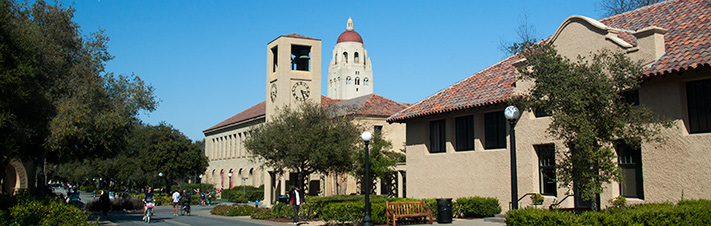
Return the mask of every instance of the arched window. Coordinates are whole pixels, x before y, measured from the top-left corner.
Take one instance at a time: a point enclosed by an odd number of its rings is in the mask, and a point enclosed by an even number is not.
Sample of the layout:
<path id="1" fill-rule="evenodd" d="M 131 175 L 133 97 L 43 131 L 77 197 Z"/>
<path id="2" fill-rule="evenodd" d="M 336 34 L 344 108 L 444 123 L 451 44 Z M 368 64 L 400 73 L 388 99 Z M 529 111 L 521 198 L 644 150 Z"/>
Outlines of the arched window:
<path id="1" fill-rule="evenodd" d="M 363 80 L 364 85 L 367 86 L 368 86 L 368 84 L 369 80 L 366 76 Z"/>
<path id="2" fill-rule="evenodd" d="M 355 79 L 355 85 L 360 85 L 360 80 L 357 76 Z"/>
<path id="3" fill-rule="evenodd" d="M 346 79 L 346 84 L 350 84 L 351 82 L 351 78 L 349 75 Z"/>
<path id="4" fill-rule="evenodd" d="M 343 53 L 345 63 L 348 63 L 348 53 L 346 52 Z"/>
<path id="5" fill-rule="evenodd" d="M 337 54 L 334 54 L 334 64 L 337 64 Z"/>
<path id="6" fill-rule="evenodd" d="M 359 63 L 359 54 L 360 53 L 356 52 L 354 54 L 354 63 Z"/>

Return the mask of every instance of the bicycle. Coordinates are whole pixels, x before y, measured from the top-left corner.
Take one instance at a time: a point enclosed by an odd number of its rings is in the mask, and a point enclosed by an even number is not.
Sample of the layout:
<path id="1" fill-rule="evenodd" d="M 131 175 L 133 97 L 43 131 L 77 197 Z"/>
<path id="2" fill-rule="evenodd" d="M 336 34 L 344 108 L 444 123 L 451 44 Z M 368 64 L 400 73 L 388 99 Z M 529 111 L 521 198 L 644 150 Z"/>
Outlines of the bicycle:
<path id="1" fill-rule="evenodd" d="M 153 209 L 155 204 L 152 202 L 148 202 L 147 204 L 146 202 L 147 211 L 146 209 L 145 220 L 148 223 L 150 223 L 151 219 L 151 217 L 153 214 L 152 208 Z"/>
<path id="2" fill-rule="evenodd" d="M 182 215 L 188 215 L 189 217 L 190 213 L 190 205 L 189 201 L 184 201 L 180 211 L 181 216 Z"/>

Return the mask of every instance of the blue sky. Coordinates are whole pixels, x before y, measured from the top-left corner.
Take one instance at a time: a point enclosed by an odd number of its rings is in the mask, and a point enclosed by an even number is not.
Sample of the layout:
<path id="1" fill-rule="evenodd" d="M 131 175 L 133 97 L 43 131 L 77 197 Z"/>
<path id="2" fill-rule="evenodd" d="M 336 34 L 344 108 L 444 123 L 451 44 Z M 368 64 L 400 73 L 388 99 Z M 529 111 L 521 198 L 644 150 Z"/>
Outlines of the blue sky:
<path id="1" fill-rule="evenodd" d="M 398 102 L 414 103 L 502 59 L 505 55 L 498 48 L 500 41 L 516 41 L 515 30 L 524 12 L 540 38 L 552 35 L 564 19 L 572 15 L 581 15 L 599 19 L 601 14 L 595 5 L 601 0 L 549 1 L 338 1 L 253 1 L 103 0 L 61 1 L 76 9 L 74 20 L 80 25 L 83 33 L 88 34 L 103 29 L 110 38 L 109 51 L 116 58 L 107 63 L 107 71 L 119 74 L 136 74 L 156 89 L 156 94 L 161 101 L 157 111 L 141 114 L 141 119 L 150 124 L 169 123 L 194 140 L 205 139 L 202 131 L 266 99 L 266 44 L 281 35 L 296 33 L 322 40 L 322 78 L 327 75 L 331 53 L 338 37 L 345 30 L 348 17 L 353 17 L 355 29 L 362 37 L 373 66 L 373 84 L 375 93 Z M 322 79 L 322 89 L 326 88 L 326 79 Z"/>

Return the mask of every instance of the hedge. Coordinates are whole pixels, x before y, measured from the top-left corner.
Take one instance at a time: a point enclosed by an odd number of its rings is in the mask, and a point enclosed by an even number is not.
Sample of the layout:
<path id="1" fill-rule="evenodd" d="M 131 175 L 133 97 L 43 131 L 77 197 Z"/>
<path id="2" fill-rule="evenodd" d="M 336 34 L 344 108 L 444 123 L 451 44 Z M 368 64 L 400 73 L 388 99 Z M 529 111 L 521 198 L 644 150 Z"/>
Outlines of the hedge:
<path id="1" fill-rule="evenodd" d="M 40 198 L 33 196 L 26 195 L 10 196 L 3 196 L 0 200 L 2 204 L 0 207 L 0 225 L 92 225 L 87 222 L 87 216 L 79 209 L 73 206 L 67 204 L 62 200 L 49 196 Z"/>
<path id="2" fill-rule="evenodd" d="M 470 197 L 460 198 L 456 199 L 456 203 L 454 205 L 454 209 L 457 209 L 459 214 L 463 217 L 469 218 L 474 217 L 478 218 L 494 216 L 493 215 L 501 213 L 501 209 L 500 204 L 498 200 L 494 198 L 489 198 L 474 196 L 476 197 Z"/>
<path id="3" fill-rule="evenodd" d="M 253 214 L 258 208 L 257 208 L 250 206 L 244 205 L 234 204 L 232 205 L 219 205 L 213 208 L 210 212 L 210 213 L 214 215 L 231 216 L 249 216 Z"/>
<path id="4" fill-rule="evenodd" d="M 263 185 L 259 187 L 246 186 L 243 188 L 242 186 L 236 187 L 231 188 L 233 189 L 226 189 L 222 191 L 222 198 L 227 199 L 231 202 L 240 203 L 246 203 L 249 201 L 261 200 L 264 196 L 264 187 Z M 245 195 L 242 191 L 246 191 Z"/>
<path id="5" fill-rule="evenodd" d="M 529 208 L 509 211 L 506 216 L 507 220 L 507 225 L 614 225 L 711 225 L 711 201 L 707 200 L 683 200 L 675 205 L 671 203 L 658 203 L 634 205 L 630 206 L 609 208 L 598 212 L 587 212 L 577 215 L 569 212 L 554 210 L 548 210 Z"/>

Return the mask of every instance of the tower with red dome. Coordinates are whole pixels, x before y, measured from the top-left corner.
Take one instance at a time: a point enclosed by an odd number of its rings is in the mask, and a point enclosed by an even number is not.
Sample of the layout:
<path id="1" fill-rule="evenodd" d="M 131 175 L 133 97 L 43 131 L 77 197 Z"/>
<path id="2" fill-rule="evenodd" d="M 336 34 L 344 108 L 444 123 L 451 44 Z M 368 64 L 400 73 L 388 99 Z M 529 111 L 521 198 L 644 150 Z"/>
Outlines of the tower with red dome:
<path id="1" fill-rule="evenodd" d="M 362 37 L 353 29 L 353 22 L 350 17 L 347 22 L 347 27 L 345 32 L 341 33 L 333 50 L 333 57 L 330 63 L 328 75 L 327 88 L 327 97 L 334 99 L 349 99 L 373 93 L 373 84 L 372 67 L 371 62 L 364 45 Z"/>

